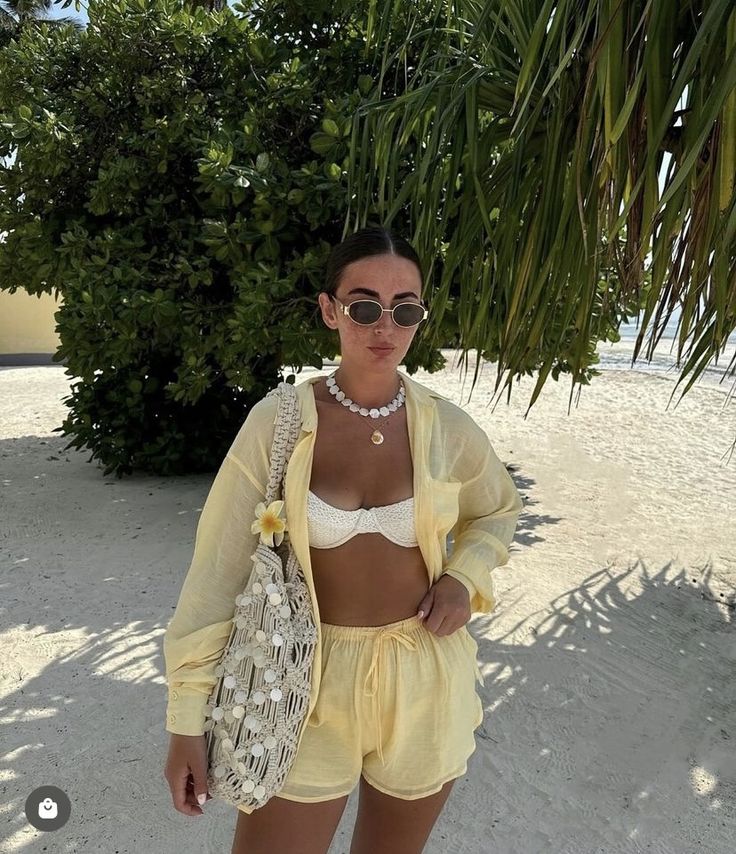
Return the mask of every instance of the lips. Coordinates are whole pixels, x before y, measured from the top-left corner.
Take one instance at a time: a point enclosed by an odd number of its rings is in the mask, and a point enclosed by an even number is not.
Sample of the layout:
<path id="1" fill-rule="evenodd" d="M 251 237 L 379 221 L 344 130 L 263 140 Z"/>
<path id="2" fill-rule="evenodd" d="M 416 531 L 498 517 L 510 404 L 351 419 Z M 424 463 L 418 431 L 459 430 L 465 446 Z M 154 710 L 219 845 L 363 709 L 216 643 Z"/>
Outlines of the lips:
<path id="1" fill-rule="evenodd" d="M 391 347 L 386 348 L 382 347 L 369 347 L 369 349 L 379 352 L 390 352 L 395 348 Z"/>

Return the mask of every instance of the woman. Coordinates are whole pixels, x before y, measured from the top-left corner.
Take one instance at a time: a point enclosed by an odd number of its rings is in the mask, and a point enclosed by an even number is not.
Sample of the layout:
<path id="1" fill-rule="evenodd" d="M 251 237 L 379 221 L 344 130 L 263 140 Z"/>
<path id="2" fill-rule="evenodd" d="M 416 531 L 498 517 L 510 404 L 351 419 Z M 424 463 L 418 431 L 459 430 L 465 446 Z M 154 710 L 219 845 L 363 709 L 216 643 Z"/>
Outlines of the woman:
<path id="1" fill-rule="evenodd" d="M 474 656 L 478 648 L 465 626 L 473 611 L 489 613 L 495 606 L 490 570 L 505 563 L 523 503 L 508 473 L 496 455 L 485 432 L 460 407 L 398 371 L 426 312 L 420 261 L 409 243 L 382 228 L 365 228 L 334 247 L 328 260 L 326 290 L 318 296 L 324 322 L 339 333 L 342 360 L 336 372 L 298 384 L 303 429 L 287 465 L 284 494 L 288 532 L 311 591 L 319 633 L 313 666 L 319 677 L 295 760 L 282 790 L 259 809 L 239 808 L 232 854 L 327 853 L 351 791 L 360 783 L 360 801 L 350 854 L 421 853 L 457 777 L 465 774 L 483 712 L 474 681 L 483 681 Z M 244 589 L 257 539 L 250 533 L 257 503 L 264 500 L 276 403 L 272 395 L 253 406 L 212 485 L 197 531 L 194 557 L 164 641 L 169 698 L 167 730 L 172 734 L 166 772 L 176 809 L 188 815 L 202 814 L 195 795 L 207 796 L 204 709 L 215 680 L 214 668 L 229 637 L 235 596 Z M 445 539 L 452 528 L 456 544 L 448 561 Z"/>

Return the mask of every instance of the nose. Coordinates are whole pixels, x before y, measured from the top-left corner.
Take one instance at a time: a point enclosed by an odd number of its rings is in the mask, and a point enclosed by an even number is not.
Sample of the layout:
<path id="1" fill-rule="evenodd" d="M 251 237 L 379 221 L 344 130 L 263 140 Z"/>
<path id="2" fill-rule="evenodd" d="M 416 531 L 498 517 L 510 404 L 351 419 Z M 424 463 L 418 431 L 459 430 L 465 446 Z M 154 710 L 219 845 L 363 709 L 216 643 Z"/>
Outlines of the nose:
<path id="1" fill-rule="evenodd" d="M 389 312 L 384 311 L 381 317 L 377 323 L 376 322 L 376 327 L 384 333 L 390 333 L 393 327 L 396 325 L 393 320 L 393 315 Z"/>

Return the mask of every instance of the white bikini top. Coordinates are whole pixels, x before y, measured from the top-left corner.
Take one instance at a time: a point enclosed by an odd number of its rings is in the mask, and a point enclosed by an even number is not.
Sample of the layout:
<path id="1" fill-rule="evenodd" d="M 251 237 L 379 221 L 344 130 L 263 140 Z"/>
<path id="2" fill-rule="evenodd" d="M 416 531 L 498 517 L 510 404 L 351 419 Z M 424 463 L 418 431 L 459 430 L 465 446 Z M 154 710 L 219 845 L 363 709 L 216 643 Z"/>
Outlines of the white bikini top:
<path id="1" fill-rule="evenodd" d="M 414 497 L 396 503 L 367 509 L 347 510 L 335 507 L 323 501 L 309 489 L 308 496 L 308 526 L 310 546 L 317 548 L 331 548 L 342 544 L 359 533 L 379 532 L 396 544 L 407 548 L 417 546 L 418 542 L 415 535 L 414 516 Z"/>

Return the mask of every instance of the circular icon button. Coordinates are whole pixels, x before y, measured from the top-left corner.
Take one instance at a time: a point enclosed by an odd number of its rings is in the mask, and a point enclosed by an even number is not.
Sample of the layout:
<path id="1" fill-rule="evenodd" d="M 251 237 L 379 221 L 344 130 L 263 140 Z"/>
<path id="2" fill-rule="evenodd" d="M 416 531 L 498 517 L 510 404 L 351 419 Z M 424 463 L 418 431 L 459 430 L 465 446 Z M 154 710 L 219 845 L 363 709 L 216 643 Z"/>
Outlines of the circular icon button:
<path id="1" fill-rule="evenodd" d="M 49 785 L 36 788 L 28 796 L 25 803 L 25 812 L 28 822 L 37 829 L 43 831 L 54 831 L 63 827 L 69 819 L 71 812 L 71 803 L 65 792 L 57 787 Z"/>

